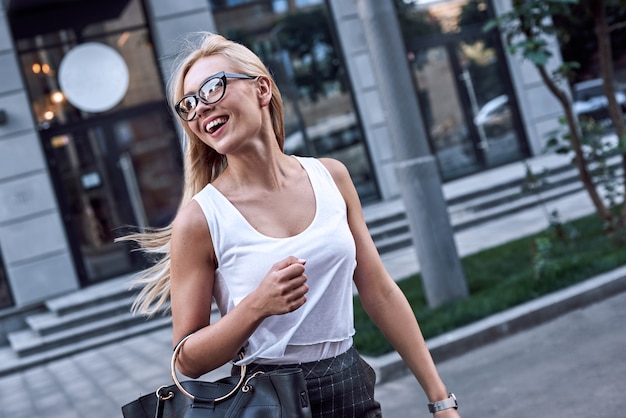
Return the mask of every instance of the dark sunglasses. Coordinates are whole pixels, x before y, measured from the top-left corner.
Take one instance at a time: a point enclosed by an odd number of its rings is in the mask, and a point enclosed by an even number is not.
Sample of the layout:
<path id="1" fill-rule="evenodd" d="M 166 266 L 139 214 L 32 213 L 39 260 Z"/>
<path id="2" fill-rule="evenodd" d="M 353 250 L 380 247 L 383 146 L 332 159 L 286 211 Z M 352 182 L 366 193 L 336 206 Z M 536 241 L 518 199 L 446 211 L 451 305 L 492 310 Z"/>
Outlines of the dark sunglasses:
<path id="1" fill-rule="evenodd" d="M 247 75 L 228 73 L 222 71 L 208 78 L 202 82 L 197 93 L 185 95 L 178 101 L 174 107 L 180 118 L 186 121 L 190 121 L 194 119 L 196 115 L 196 111 L 199 101 L 207 105 L 216 103 L 224 97 L 228 78 L 239 79 L 256 79 L 257 77 Z"/>

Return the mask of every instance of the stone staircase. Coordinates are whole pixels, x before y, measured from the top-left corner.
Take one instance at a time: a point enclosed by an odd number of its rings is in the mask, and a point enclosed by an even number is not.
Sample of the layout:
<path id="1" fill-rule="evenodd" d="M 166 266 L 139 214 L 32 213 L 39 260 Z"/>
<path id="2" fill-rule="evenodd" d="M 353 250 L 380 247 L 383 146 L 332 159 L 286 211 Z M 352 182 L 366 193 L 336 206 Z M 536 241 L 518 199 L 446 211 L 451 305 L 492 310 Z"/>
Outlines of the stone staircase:
<path id="1" fill-rule="evenodd" d="M 151 319 L 131 315 L 130 307 L 135 294 L 129 290 L 130 275 L 104 282 L 67 295 L 49 300 L 45 304 L 45 312 L 30 315 L 25 320 L 27 328 L 7 334 L 10 346 L 0 347 L 0 376 L 92 348 L 171 325 L 170 317 L 158 315 Z M 493 181 L 489 184 L 480 179 L 475 179 L 473 188 L 468 186 L 462 181 L 444 184 L 444 195 L 447 201 L 453 230 L 458 231 L 529 208 L 537 206 L 540 202 L 535 195 L 522 194 L 523 173 L 518 170 L 517 175 L 499 176 L 496 172 L 485 176 Z M 413 244 L 404 206 L 399 199 L 364 207 L 365 216 L 372 236 L 382 256 Z M 570 164 L 559 163 L 547 169 L 547 185 L 542 191 L 542 201 L 547 202 L 583 190 L 576 169 Z M 214 321 L 219 315 L 214 306 Z"/>
<path id="2" fill-rule="evenodd" d="M 0 348 L 0 375 L 43 363 L 138 334 L 146 333 L 171 324 L 170 318 L 166 316 L 156 316 L 148 320 L 141 316 L 131 314 L 130 309 L 134 295 L 129 289 L 129 277 L 121 277 L 80 290 L 76 292 L 46 301 L 44 312 L 30 315 L 25 318 L 27 328 L 7 334 L 10 346 Z"/>
<path id="3" fill-rule="evenodd" d="M 514 177 L 503 177 L 500 182 L 496 182 L 484 188 L 478 188 L 464 192 L 457 189 L 446 194 L 447 184 L 443 187 L 453 231 L 457 232 L 518 212 L 544 204 L 549 208 L 550 202 L 584 190 L 578 176 L 578 172 L 573 164 L 561 164 L 545 169 L 545 185 L 539 194 L 522 193 L 524 179 L 521 175 Z M 412 238 L 404 204 L 400 199 L 396 201 L 381 203 L 378 208 L 364 207 L 369 230 L 381 255 L 413 245 Z M 616 160 L 611 163 L 617 168 L 620 161 Z"/>

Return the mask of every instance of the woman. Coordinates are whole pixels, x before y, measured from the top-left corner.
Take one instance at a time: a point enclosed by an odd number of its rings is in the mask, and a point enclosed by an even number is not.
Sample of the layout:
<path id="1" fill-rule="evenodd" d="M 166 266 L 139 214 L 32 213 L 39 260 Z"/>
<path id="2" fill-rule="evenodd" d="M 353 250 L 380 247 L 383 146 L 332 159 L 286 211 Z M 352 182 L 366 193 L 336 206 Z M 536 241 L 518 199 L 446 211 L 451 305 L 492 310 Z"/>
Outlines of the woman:
<path id="1" fill-rule="evenodd" d="M 204 33 L 175 68 L 168 93 L 186 136 L 184 197 L 174 222 L 164 229 L 125 238 L 137 240 L 147 252 L 161 254 L 160 260 L 138 281 L 144 286 L 134 308 L 152 315 L 170 299 L 174 343 L 191 334 L 182 348 L 177 365 L 182 374 L 196 378 L 233 360 L 243 346 L 244 358 L 235 365 L 247 364 L 249 370 L 268 370 L 296 365 L 304 370 L 314 417 L 380 417 L 380 406 L 373 398 L 375 375 L 353 347 L 352 282 L 357 286 L 363 306 L 406 362 L 431 402 L 443 401 L 438 418 L 459 416 L 438 374 L 408 302 L 385 269 L 364 221 L 358 196 L 345 165 L 335 160 L 288 156 L 283 153 L 284 135 L 282 98 L 267 69 L 253 51 L 215 34 Z M 214 297 L 223 316 L 211 324 L 211 301 Z"/>

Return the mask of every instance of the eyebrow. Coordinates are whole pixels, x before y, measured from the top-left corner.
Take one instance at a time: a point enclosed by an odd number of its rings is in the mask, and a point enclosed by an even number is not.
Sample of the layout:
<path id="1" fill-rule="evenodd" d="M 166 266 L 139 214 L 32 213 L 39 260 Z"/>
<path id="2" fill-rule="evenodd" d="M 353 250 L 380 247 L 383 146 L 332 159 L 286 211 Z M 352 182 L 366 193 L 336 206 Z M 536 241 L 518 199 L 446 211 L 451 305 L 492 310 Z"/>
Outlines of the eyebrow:
<path id="1" fill-rule="evenodd" d="M 192 95 L 198 92 L 199 86 L 200 86 L 210 79 L 216 77 L 220 74 L 226 74 L 228 73 L 224 71 L 220 71 L 204 79 L 199 83 L 197 88 L 195 88 L 195 90 L 190 92 L 186 92 L 184 89 L 181 98 L 189 95 Z M 184 76 L 186 77 L 188 73 Z"/>

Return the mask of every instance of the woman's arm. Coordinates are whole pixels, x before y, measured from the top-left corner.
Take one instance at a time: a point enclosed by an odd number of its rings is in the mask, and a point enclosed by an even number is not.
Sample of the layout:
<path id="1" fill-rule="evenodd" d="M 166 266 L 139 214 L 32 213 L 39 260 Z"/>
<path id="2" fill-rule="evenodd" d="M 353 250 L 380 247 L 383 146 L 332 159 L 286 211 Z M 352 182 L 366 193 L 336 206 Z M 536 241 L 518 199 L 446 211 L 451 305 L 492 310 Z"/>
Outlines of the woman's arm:
<path id="1" fill-rule="evenodd" d="M 348 222 L 356 244 L 357 264 L 354 279 L 364 309 L 397 351 L 419 382 L 430 402 L 445 400 L 448 396 L 448 392 L 438 373 L 413 312 L 405 296 L 386 270 L 372 239 L 363 216 L 360 200 L 347 170 L 343 164 L 335 160 L 323 159 L 322 161 L 331 173 L 347 204 Z M 452 408 L 436 413 L 436 417 L 459 417 L 458 412 Z"/>
<path id="2" fill-rule="evenodd" d="M 210 321 L 215 271 L 217 264 L 210 234 L 204 215 L 197 202 L 191 201 L 177 216 L 174 222 L 170 244 L 171 267 L 170 291 L 173 327 L 173 339 L 174 345 L 191 332 L 195 335 L 186 341 L 178 359 L 177 366 L 182 374 L 196 378 L 209 371 L 216 369 L 234 358 L 250 336 L 266 317 L 289 312 L 298 308 L 306 301 L 305 295 L 308 289 L 304 272 L 304 262 L 294 257 L 289 257 L 274 264 L 257 289 L 244 298 L 236 307 L 213 324 Z"/>

